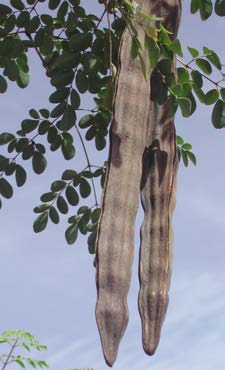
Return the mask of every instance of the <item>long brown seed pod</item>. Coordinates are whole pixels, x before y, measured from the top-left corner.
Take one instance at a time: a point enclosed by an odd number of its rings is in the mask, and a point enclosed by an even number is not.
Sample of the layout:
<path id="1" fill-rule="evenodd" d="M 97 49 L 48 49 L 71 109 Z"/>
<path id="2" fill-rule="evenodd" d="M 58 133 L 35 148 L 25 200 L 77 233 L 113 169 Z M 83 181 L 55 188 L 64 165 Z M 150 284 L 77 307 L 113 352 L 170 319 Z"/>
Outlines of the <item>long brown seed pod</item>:
<path id="1" fill-rule="evenodd" d="M 98 230 L 96 258 L 96 277 L 97 291 L 96 318 L 106 363 L 112 366 L 116 358 L 120 341 L 125 331 L 128 321 L 127 295 L 130 286 L 131 270 L 133 260 L 134 224 L 138 205 L 142 163 L 142 155 L 145 147 L 146 125 L 149 102 L 150 82 L 144 78 L 139 59 L 131 59 L 131 48 L 132 40 L 130 32 L 127 27 L 122 37 L 119 60 L 119 69 L 114 104 L 113 122 L 111 127 L 110 140 L 110 149 L 108 170 L 102 204 L 102 211 Z M 139 0 L 140 10 L 150 14 L 150 0 Z M 139 41 L 144 44 L 144 32 L 138 25 Z M 143 61 L 148 65 L 147 51 L 143 48 Z"/>
<path id="2" fill-rule="evenodd" d="M 173 232 L 171 219 L 175 204 L 177 164 L 176 137 L 175 133 L 174 120 L 170 114 L 168 101 L 162 105 L 151 102 L 148 116 L 146 148 L 143 157 L 143 171 L 141 185 L 141 199 L 144 211 L 144 220 L 141 229 L 141 241 L 139 261 L 139 274 L 140 286 L 138 302 L 139 310 L 142 322 L 142 341 L 145 352 L 150 355 L 154 354 L 159 342 L 161 329 L 165 316 L 169 299 L 168 294 L 170 283 L 173 246 Z M 163 23 L 166 28 L 173 32 L 175 38 L 179 26 L 181 13 L 181 0 L 167 0 L 163 1 L 155 0 L 151 0 L 154 5 L 154 15 L 160 16 L 164 19 Z"/>

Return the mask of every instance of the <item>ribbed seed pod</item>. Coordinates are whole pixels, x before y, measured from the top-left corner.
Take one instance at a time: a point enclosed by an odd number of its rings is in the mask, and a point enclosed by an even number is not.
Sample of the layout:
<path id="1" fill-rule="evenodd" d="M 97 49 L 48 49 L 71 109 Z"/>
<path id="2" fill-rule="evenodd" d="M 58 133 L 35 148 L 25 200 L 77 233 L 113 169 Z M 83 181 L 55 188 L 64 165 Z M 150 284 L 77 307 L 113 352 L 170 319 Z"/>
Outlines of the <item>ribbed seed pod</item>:
<path id="1" fill-rule="evenodd" d="M 142 341 L 145 352 L 150 355 L 154 354 L 159 342 L 161 329 L 165 316 L 169 300 L 168 293 L 170 284 L 173 247 L 173 241 L 172 216 L 175 205 L 176 179 L 178 163 L 176 145 L 176 137 L 174 123 L 174 119 L 170 116 L 169 103 L 168 101 L 161 106 L 151 101 L 148 116 L 146 148 L 143 157 L 143 168 L 141 186 L 141 199 L 144 211 L 144 220 L 141 229 L 141 242 L 139 260 L 139 272 L 140 288 L 138 302 L 139 310 L 142 322 Z M 181 11 L 181 1 L 175 0 L 160 1 L 152 0 L 155 5 L 153 9 L 153 14 L 162 17 L 164 26 L 168 29 L 173 32 L 173 37 L 176 36 L 180 21 Z"/>
<path id="2" fill-rule="evenodd" d="M 102 203 L 102 211 L 98 230 L 96 258 L 96 277 L 97 291 L 96 318 L 106 363 L 111 367 L 116 358 L 120 341 L 125 331 L 128 321 L 127 295 L 130 285 L 132 263 L 133 259 L 134 227 L 135 219 L 138 206 L 142 164 L 142 155 L 144 150 L 146 137 L 146 126 L 149 102 L 150 90 L 149 78 L 145 80 L 138 58 L 131 59 L 131 47 L 132 41 L 130 32 L 127 28 L 123 33 L 120 49 L 119 71 L 115 95 L 113 119 L 110 136 L 110 149 L 108 170 Z M 139 1 L 139 8 L 150 15 L 150 0 Z M 139 39 L 144 44 L 144 32 L 138 25 Z M 148 61 L 147 50 L 143 48 L 143 59 L 148 67 Z"/>

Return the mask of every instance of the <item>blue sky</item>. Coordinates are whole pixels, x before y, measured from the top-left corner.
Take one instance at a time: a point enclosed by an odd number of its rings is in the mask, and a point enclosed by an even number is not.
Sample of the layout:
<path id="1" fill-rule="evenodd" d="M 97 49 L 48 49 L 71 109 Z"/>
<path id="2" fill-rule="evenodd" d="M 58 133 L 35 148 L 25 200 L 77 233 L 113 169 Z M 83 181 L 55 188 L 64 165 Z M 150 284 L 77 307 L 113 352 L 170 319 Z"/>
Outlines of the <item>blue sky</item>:
<path id="1" fill-rule="evenodd" d="M 193 144 L 193 148 L 198 160 L 197 167 L 191 166 L 186 169 L 180 164 L 179 173 L 177 203 L 174 216 L 174 228 L 175 234 L 173 272 L 170 293 L 170 302 L 158 349 L 154 357 L 149 357 L 143 352 L 141 342 L 141 326 L 137 307 L 138 281 L 137 273 L 139 241 L 139 231 L 143 212 L 139 210 L 136 225 L 135 254 L 131 286 L 128 299 L 130 314 L 129 324 L 121 343 L 117 360 L 113 368 L 117 370 L 127 369 L 132 370 L 146 369 L 157 370 L 225 370 L 225 272 L 224 268 L 225 252 L 225 152 L 224 147 L 225 131 L 213 129 L 210 121 L 211 107 L 199 106 L 197 111 L 190 119 L 184 119 L 178 114 L 176 118 L 177 133 Z M 16 190 L 13 200 L 5 201 L 0 217 L 1 232 L 0 273 L 1 306 L 0 329 L 23 329 L 31 332 L 44 344 L 48 345 L 48 352 L 42 356 L 49 363 L 52 370 L 66 370 L 73 367 L 80 368 L 88 367 L 98 370 L 106 370 L 107 366 L 104 361 L 94 314 L 96 300 L 95 271 L 84 240 L 80 238 L 75 246 L 67 246 L 64 237 L 67 216 L 58 226 L 49 224 L 47 230 L 40 234 L 34 234 L 32 228 L 34 216 L 32 210 L 39 202 L 40 195 L 48 190 L 52 181 L 60 178 L 62 171 L 66 168 L 82 168 L 84 161 L 82 154 L 66 164 L 61 157 L 50 154 L 48 169 L 43 176 L 34 175 L 30 169 L 26 186 Z M 0 97 L 1 121 L 1 131 L 16 131 L 22 119 L 26 118 L 29 109 L 46 107 L 49 94 L 53 90 L 48 85 L 44 72 L 38 60 L 31 56 L 31 84 L 27 89 L 21 90 L 10 85 L 8 93 Z M 223 61 L 225 60 L 224 39 L 224 19 L 213 16 L 206 23 L 199 22 L 199 16 L 190 16 L 189 11 L 189 1 L 185 0 L 183 4 L 183 16 L 179 37 L 185 45 L 199 48 L 204 45 L 217 51 Z M 93 12 L 96 8 L 95 2 L 85 0 L 85 4 Z M 107 159 L 107 152 L 96 156 L 96 162 L 103 157 Z"/>

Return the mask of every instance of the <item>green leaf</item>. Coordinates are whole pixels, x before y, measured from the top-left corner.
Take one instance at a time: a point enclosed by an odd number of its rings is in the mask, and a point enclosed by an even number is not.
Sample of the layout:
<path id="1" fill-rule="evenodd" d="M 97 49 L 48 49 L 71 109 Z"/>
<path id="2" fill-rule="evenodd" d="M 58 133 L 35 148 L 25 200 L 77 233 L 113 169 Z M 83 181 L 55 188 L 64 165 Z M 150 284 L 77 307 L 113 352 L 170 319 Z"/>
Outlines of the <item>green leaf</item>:
<path id="1" fill-rule="evenodd" d="M 77 176 L 77 172 L 73 170 L 65 170 L 62 175 L 62 180 L 71 180 L 75 177 Z"/>
<path id="2" fill-rule="evenodd" d="M 191 0 L 191 3 L 190 10 L 192 14 L 196 13 L 199 9 L 199 0 Z"/>
<path id="3" fill-rule="evenodd" d="M 4 178 L 0 178 L 0 194 L 7 199 L 10 199 L 13 195 L 13 189 L 9 182 L 5 179 Z"/>
<path id="4" fill-rule="evenodd" d="M 201 88 L 203 85 L 203 80 L 202 76 L 199 71 L 195 70 L 194 69 L 191 73 L 191 76 L 195 84 L 198 88 Z"/>
<path id="5" fill-rule="evenodd" d="M 73 158 L 74 158 L 74 157 L 76 153 L 75 147 L 71 144 L 71 142 L 66 139 L 68 138 L 64 138 L 61 144 L 61 150 L 65 160 L 69 160 Z"/>
<path id="6" fill-rule="evenodd" d="M 220 94 L 223 100 L 225 101 L 225 88 L 221 88 L 220 90 Z"/>
<path id="7" fill-rule="evenodd" d="M 0 146 L 3 145 L 4 145 L 15 139 L 15 136 L 12 134 L 7 132 L 3 132 L 5 133 L 0 134 Z"/>
<path id="8" fill-rule="evenodd" d="M 203 51 L 206 57 L 217 69 L 221 70 L 222 68 L 221 62 L 220 59 L 216 53 L 212 50 L 206 47 L 203 47 Z"/>
<path id="9" fill-rule="evenodd" d="M 1 17 L 5 17 L 6 15 L 11 14 L 12 10 L 11 8 L 3 4 L 0 4 L 0 15 Z"/>
<path id="10" fill-rule="evenodd" d="M 199 7 L 201 18 L 203 21 L 208 19 L 212 13 L 213 8 L 212 1 L 210 0 L 199 0 Z"/>
<path id="11" fill-rule="evenodd" d="M 94 120 L 94 116 L 90 114 L 88 114 L 84 116 L 80 119 L 78 126 L 79 124 L 79 127 L 83 129 L 89 127 L 93 124 Z"/>
<path id="12" fill-rule="evenodd" d="M 58 181 L 54 181 L 51 186 L 51 191 L 53 192 L 57 192 L 63 190 L 66 186 L 66 182 L 62 180 L 56 180 Z"/>
<path id="13" fill-rule="evenodd" d="M 26 119 L 22 121 L 21 125 L 22 129 L 25 133 L 29 133 L 35 130 L 37 127 L 39 123 L 39 120 L 30 119 Z"/>
<path id="14" fill-rule="evenodd" d="M 48 204 L 42 204 L 40 205 L 35 207 L 33 210 L 34 213 L 42 213 L 49 209 L 50 205 Z"/>
<path id="15" fill-rule="evenodd" d="M 46 119 L 48 119 L 50 117 L 50 113 L 48 109 L 40 109 L 39 111 L 42 117 Z"/>
<path id="16" fill-rule="evenodd" d="M 62 0 L 49 0 L 49 5 L 48 5 L 50 10 L 55 10 L 59 5 L 61 1 Z"/>
<path id="17" fill-rule="evenodd" d="M 68 213 L 68 207 L 67 203 L 64 198 L 60 195 L 59 195 L 57 199 L 57 206 L 59 210 L 62 214 L 64 214 Z"/>
<path id="18" fill-rule="evenodd" d="M 192 152 L 188 151 L 187 152 L 186 151 L 187 155 L 194 165 L 198 164 L 197 163 L 197 161 L 195 156 Z"/>
<path id="19" fill-rule="evenodd" d="M 70 205 L 75 206 L 79 203 L 79 197 L 77 192 L 72 186 L 68 186 L 66 189 L 66 196 L 67 200 Z"/>
<path id="20" fill-rule="evenodd" d="M 35 233 L 38 233 L 42 231 L 46 228 L 48 221 L 48 211 L 45 211 L 45 212 L 38 216 L 35 220 L 33 224 L 33 229 Z"/>
<path id="21" fill-rule="evenodd" d="M 167 88 L 163 80 L 161 73 L 160 73 L 156 71 L 152 73 L 151 78 L 151 100 L 156 102 L 160 105 L 164 104 L 167 99 Z"/>
<path id="22" fill-rule="evenodd" d="M 163 59 L 159 61 L 157 65 L 158 68 L 161 73 L 161 74 L 165 76 L 170 74 L 171 72 L 171 61 L 168 59 Z"/>
<path id="23" fill-rule="evenodd" d="M 20 0 L 10 0 L 10 4 L 15 8 L 19 10 L 23 10 L 25 6 L 24 5 L 22 1 Z"/>
<path id="24" fill-rule="evenodd" d="M 83 51 L 89 47 L 91 46 L 93 35 L 92 37 L 92 33 L 88 33 L 84 32 L 86 33 L 75 33 L 70 37 L 69 41 L 69 45 L 72 51 L 75 52 L 79 52 Z"/>
<path id="25" fill-rule="evenodd" d="M 25 169 L 21 166 L 17 164 L 16 167 L 16 182 L 18 187 L 23 186 L 25 184 L 27 176 L 26 173 Z"/>
<path id="26" fill-rule="evenodd" d="M 79 92 L 83 94 L 84 93 L 88 90 L 88 80 L 86 76 L 82 70 L 78 70 L 77 74 L 76 75 L 76 86 Z"/>
<path id="27" fill-rule="evenodd" d="M 178 81 L 179 83 L 183 84 L 189 81 L 189 73 L 185 68 L 179 67 L 178 69 L 177 67 Z"/>
<path id="28" fill-rule="evenodd" d="M 76 114 L 74 110 L 71 105 L 68 105 L 65 110 L 61 121 L 60 124 L 60 128 L 61 130 L 66 131 L 70 130 L 74 125 L 76 121 Z"/>
<path id="29" fill-rule="evenodd" d="M 182 146 L 183 151 L 184 150 L 188 150 L 188 151 L 192 149 L 192 145 L 188 143 L 184 143 Z"/>
<path id="30" fill-rule="evenodd" d="M 63 102 L 68 98 L 70 91 L 69 87 L 65 87 L 59 90 L 57 90 L 49 96 L 49 99 L 50 103 L 61 103 Z"/>
<path id="31" fill-rule="evenodd" d="M 98 131 L 95 137 L 95 143 L 96 149 L 100 151 L 104 149 L 106 146 L 106 141 L 105 137 L 100 133 Z"/>
<path id="32" fill-rule="evenodd" d="M 92 223 L 97 223 L 100 217 L 101 211 L 101 209 L 100 208 L 96 208 L 92 213 L 91 215 L 91 219 Z"/>
<path id="33" fill-rule="evenodd" d="M 34 146 L 35 145 L 31 144 L 27 146 L 23 149 L 22 156 L 23 159 L 26 160 L 30 159 L 33 155 L 34 151 Z"/>
<path id="34" fill-rule="evenodd" d="M 75 243 L 76 240 L 78 235 L 78 224 L 76 224 L 78 223 L 74 224 L 68 227 L 65 233 L 65 236 L 67 243 L 71 245 L 71 244 Z"/>
<path id="35" fill-rule="evenodd" d="M 61 70 L 51 78 L 51 84 L 57 88 L 58 89 L 64 88 L 64 87 L 72 83 L 74 77 L 74 73 L 73 70 L 70 70 L 64 71 Z"/>
<path id="36" fill-rule="evenodd" d="M 58 105 L 52 110 L 51 114 L 50 114 L 52 118 L 56 118 L 61 116 L 64 112 L 66 108 L 67 104 L 65 101 L 63 102 Z"/>
<path id="37" fill-rule="evenodd" d="M 17 65 L 14 60 L 8 60 L 4 70 L 4 75 L 5 75 L 12 81 L 16 81 L 19 75 L 19 70 Z"/>
<path id="38" fill-rule="evenodd" d="M 82 178 L 81 177 L 79 188 L 80 196 L 81 194 L 82 198 L 85 198 L 89 196 L 91 192 L 91 188 L 90 185 L 86 179 Z"/>
<path id="39" fill-rule="evenodd" d="M 78 109 L 80 105 L 80 97 L 78 93 L 74 88 L 73 90 L 72 88 L 70 98 L 71 100 L 71 104 L 74 110 Z"/>
<path id="40" fill-rule="evenodd" d="M 49 217 L 54 224 L 58 224 L 60 219 L 59 220 L 59 215 L 55 207 L 53 206 L 51 206 L 49 210 Z"/>
<path id="41" fill-rule="evenodd" d="M 202 58 L 199 58 L 195 60 L 195 61 L 197 65 L 202 71 L 208 75 L 210 75 L 212 72 L 212 68 L 209 62 L 206 60 Z"/>
<path id="42" fill-rule="evenodd" d="M 36 174 L 40 174 L 43 173 L 47 166 L 47 162 L 46 158 L 40 153 L 41 152 L 35 151 L 33 155 L 32 161 L 32 165 L 33 169 Z"/>
<path id="43" fill-rule="evenodd" d="M 5 93 L 7 89 L 7 83 L 4 77 L 0 75 L 0 93 Z"/>
<path id="44" fill-rule="evenodd" d="M 190 47 L 188 47 L 188 49 L 190 53 L 193 58 L 197 58 L 199 55 L 199 53 L 197 49 Z"/>
<path id="45" fill-rule="evenodd" d="M 186 151 L 181 149 L 181 154 L 183 162 L 186 168 L 188 165 L 188 156 Z"/>
<path id="46" fill-rule="evenodd" d="M 182 97 L 178 97 L 177 100 L 179 106 L 180 106 L 182 113 L 183 116 L 185 117 L 189 117 L 191 113 L 191 102 L 188 98 Z"/>
<path id="47" fill-rule="evenodd" d="M 219 97 L 219 93 L 217 89 L 213 89 L 209 91 L 205 94 L 204 102 L 206 105 L 210 105 L 215 103 L 218 99 Z"/>
<path id="48" fill-rule="evenodd" d="M 20 88 L 24 88 L 28 86 L 29 82 L 29 73 L 24 72 L 22 69 L 19 69 L 19 75 L 17 79 L 17 83 Z"/>
<path id="49" fill-rule="evenodd" d="M 49 202 L 53 200 L 54 200 L 57 195 L 55 192 L 50 192 L 42 194 L 42 196 L 40 198 L 41 201 L 44 202 Z"/>
<path id="50" fill-rule="evenodd" d="M 215 105 L 213 109 L 212 116 L 212 122 L 215 128 L 220 129 L 224 127 L 225 127 L 225 102 L 221 100 L 218 100 Z"/>
<path id="51" fill-rule="evenodd" d="M 96 245 L 97 231 L 93 231 L 89 236 L 87 241 L 88 243 L 88 249 L 90 254 L 95 254 L 96 248 L 94 247 L 96 247 L 95 243 Z"/>
<path id="52" fill-rule="evenodd" d="M 174 52 L 175 53 L 182 57 L 183 57 L 183 54 L 181 44 L 179 40 L 177 39 L 175 39 L 175 40 L 171 42 L 168 46 L 168 48 Z"/>
<path id="53" fill-rule="evenodd" d="M 176 136 L 177 144 L 179 145 L 183 145 L 184 143 L 184 141 L 182 137 L 178 136 Z"/>
<path id="54" fill-rule="evenodd" d="M 224 18 L 225 14 L 225 0 L 216 0 L 215 5 L 215 13 L 219 16 L 223 16 Z"/>
<path id="55" fill-rule="evenodd" d="M 22 360 L 17 357 L 17 359 L 16 357 L 14 361 L 18 364 L 23 368 L 25 368 L 25 366 Z"/>
<path id="56" fill-rule="evenodd" d="M 157 43 L 150 37 L 146 35 L 145 36 L 145 46 L 148 50 L 148 54 L 150 65 L 151 68 L 154 69 L 159 59 L 160 55 L 160 49 Z"/>

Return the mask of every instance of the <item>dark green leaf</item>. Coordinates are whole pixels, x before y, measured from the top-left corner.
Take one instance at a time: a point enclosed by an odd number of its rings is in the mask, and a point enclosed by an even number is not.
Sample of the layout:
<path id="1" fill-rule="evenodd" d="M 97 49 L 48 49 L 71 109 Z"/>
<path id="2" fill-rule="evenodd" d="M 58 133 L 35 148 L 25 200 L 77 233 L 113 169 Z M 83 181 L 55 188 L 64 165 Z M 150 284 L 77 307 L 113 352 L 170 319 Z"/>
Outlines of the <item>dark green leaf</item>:
<path id="1" fill-rule="evenodd" d="M 191 3 L 190 10 L 192 14 L 196 13 L 199 9 L 199 0 L 191 0 Z"/>
<path id="2" fill-rule="evenodd" d="M 49 216 L 51 220 L 54 224 L 58 224 L 59 222 L 59 215 L 55 207 L 53 206 L 51 206 L 49 210 Z"/>
<path id="3" fill-rule="evenodd" d="M 215 128 L 220 129 L 224 127 L 225 127 L 225 102 L 221 100 L 218 100 L 215 105 L 213 109 L 212 116 L 212 122 Z"/>
<path id="4" fill-rule="evenodd" d="M 42 231 L 46 228 L 48 221 L 48 211 L 47 211 L 43 213 L 36 218 L 33 224 L 33 229 L 35 233 L 38 233 Z"/>
<path id="5" fill-rule="evenodd" d="M 69 42 L 70 47 L 73 52 L 80 52 L 86 49 L 91 46 L 92 40 L 92 33 L 75 33 L 70 37 Z"/>
<path id="6" fill-rule="evenodd" d="M 93 124 L 94 120 L 94 116 L 90 114 L 88 114 L 84 116 L 80 119 L 79 123 L 79 127 L 83 129 L 89 127 Z"/>
<path id="7" fill-rule="evenodd" d="M 29 133 L 35 130 L 37 127 L 39 123 L 39 120 L 30 119 L 26 119 L 22 121 L 21 125 L 22 129 L 25 133 Z"/>
<path id="8" fill-rule="evenodd" d="M 53 192 L 50 192 L 42 194 L 42 196 L 40 198 L 42 202 L 49 202 L 53 200 L 54 200 L 57 195 L 57 194 Z"/>
<path id="9" fill-rule="evenodd" d="M 181 154 L 183 162 L 186 168 L 188 165 L 188 157 L 187 152 L 181 149 Z"/>
<path id="10" fill-rule="evenodd" d="M 6 176 L 10 176 L 15 172 L 16 168 L 16 163 L 14 162 L 10 162 L 6 168 L 5 170 L 5 174 Z"/>
<path id="11" fill-rule="evenodd" d="M 106 140 L 104 136 L 99 132 L 98 131 L 95 137 L 95 143 L 96 149 L 100 151 L 103 150 L 106 146 Z"/>
<path id="12" fill-rule="evenodd" d="M 76 153 L 75 147 L 68 141 L 64 138 L 61 144 L 61 147 L 62 153 L 64 157 L 64 159 L 69 160 L 73 158 L 74 158 L 74 157 Z"/>
<path id="13" fill-rule="evenodd" d="M 195 155 L 193 153 L 189 151 L 185 152 L 187 153 L 187 155 L 194 165 L 196 165 L 197 162 L 196 159 Z"/>
<path id="14" fill-rule="evenodd" d="M 26 173 L 25 169 L 21 166 L 17 164 L 16 167 L 16 182 L 18 187 L 23 186 L 26 181 L 27 176 Z"/>
<path id="15" fill-rule="evenodd" d="M 34 146 L 35 145 L 31 144 L 27 146 L 23 149 L 22 156 L 23 159 L 26 160 L 30 159 L 33 155 L 34 151 Z"/>
<path id="16" fill-rule="evenodd" d="M 0 146 L 3 145 L 4 145 L 15 139 L 15 136 L 12 134 L 7 132 L 3 132 L 5 133 L 0 134 Z"/>
<path id="17" fill-rule="evenodd" d="M 163 81 L 162 75 L 158 72 L 153 72 L 151 76 L 151 100 L 156 102 L 161 105 L 167 100 L 167 88 L 164 82 Z"/>
<path id="18" fill-rule="evenodd" d="M 177 39 L 175 39 L 175 40 L 171 42 L 168 46 L 170 50 L 171 50 L 175 53 L 182 57 L 183 57 L 183 54 L 181 44 L 179 40 Z"/>
<path id="19" fill-rule="evenodd" d="M 201 18 L 203 21 L 208 19 L 212 13 L 213 8 L 212 1 L 210 0 L 199 0 L 199 7 Z"/>
<path id="20" fill-rule="evenodd" d="M 82 70 L 78 70 L 77 74 L 76 75 L 76 86 L 79 92 L 81 93 L 85 93 L 88 89 L 88 80 L 86 76 Z"/>
<path id="21" fill-rule="evenodd" d="M 64 131 L 67 131 L 71 129 L 74 125 L 76 121 L 76 114 L 74 110 L 71 105 L 68 105 L 65 110 L 60 124 L 60 129 Z"/>
<path id="22" fill-rule="evenodd" d="M 168 59 L 163 59 L 159 61 L 157 65 L 158 68 L 161 73 L 161 74 L 165 76 L 170 74 L 171 72 L 171 61 Z"/>
<path id="23" fill-rule="evenodd" d="M 67 87 L 63 88 L 59 90 L 56 90 L 55 92 L 50 95 L 49 99 L 50 103 L 59 103 L 64 102 L 67 98 L 70 92 L 70 89 Z"/>
<path id="24" fill-rule="evenodd" d="M 63 88 L 71 83 L 74 77 L 74 72 L 71 70 L 64 71 L 60 70 L 58 73 L 53 76 L 51 80 L 51 84 L 57 88 L 58 89 L 59 89 Z"/>
<path id="25" fill-rule="evenodd" d="M 17 79 L 17 83 L 20 88 L 26 88 L 29 83 L 29 73 L 24 72 L 22 69 L 19 69 L 19 75 Z"/>
<path id="26" fill-rule="evenodd" d="M 3 157 L 5 156 L 0 155 L 0 171 L 5 171 L 7 168 L 9 164 L 9 158 Z"/>
<path id="27" fill-rule="evenodd" d="M 19 10 L 23 10 L 25 6 L 24 5 L 22 1 L 20 0 L 10 0 L 10 4 L 15 8 Z"/>
<path id="28" fill-rule="evenodd" d="M 64 112 L 66 108 L 67 104 L 65 101 L 61 103 L 54 108 L 51 113 L 51 117 L 54 118 L 60 117 Z"/>
<path id="29" fill-rule="evenodd" d="M 40 205 L 35 207 L 33 210 L 34 213 L 42 213 L 49 209 L 50 205 L 48 204 L 42 204 Z"/>
<path id="30" fill-rule="evenodd" d="M 160 49 L 158 45 L 152 38 L 147 35 L 145 35 L 145 47 L 147 48 L 148 52 L 150 65 L 152 69 L 154 69 L 159 59 L 160 55 Z"/>
<path id="31" fill-rule="evenodd" d="M 199 59 L 195 59 L 197 60 L 195 61 L 197 65 L 202 71 L 208 75 L 210 75 L 212 72 L 212 68 L 209 62 L 206 60 L 202 58 L 197 58 Z"/>
<path id="32" fill-rule="evenodd" d="M 76 206 L 79 202 L 79 197 L 77 192 L 72 186 L 68 186 L 66 189 L 66 197 L 68 201 L 69 204 L 73 206 Z"/>
<path id="33" fill-rule="evenodd" d="M 38 151 L 43 154 L 47 153 L 46 152 L 45 146 L 39 143 L 35 143 L 35 146 Z"/>
<path id="34" fill-rule="evenodd" d="M 70 98 L 71 100 L 71 104 L 74 110 L 78 109 L 80 105 L 80 97 L 78 93 L 74 88 L 73 90 L 72 88 Z"/>
<path id="35" fill-rule="evenodd" d="M 188 98 L 182 97 L 178 97 L 177 101 L 179 106 L 180 106 L 182 113 L 183 116 L 185 117 L 189 117 L 191 113 L 191 102 Z"/>
<path id="36" fill-rule="evenodd" d="M 213 89 L 209 91 L 205 94 L 204 104 L 209 105 L 213 104 L 217 101 L 219 97 L 219 93 L 217 89 Z"/>
<path id="37" fill-rule="evenodd" d="M 221 88 L 220 90 L 220 94 L 223 100 L 225 101 L 225 88 Z"/>
<path id="38" fill-rule="evenodd" d="M 48 5 L 50 10 L 55 10 L 59 5 L 61 1 L 62 0 L 49 0 L 49 5 Z"/>
<path id="39" fill-rule="evenodd" d="M 13 189 L 9 182 L 5 179 L 4 178 L 0 178 L 0 194 L 7 199 L 10 199 L 13 195 Z"/>
<path id="40" fill-rule="evenodd" d="M 45 158 L 40 152 L 36 151 L 35 151 L 33 155 L 32 161 L 32 165 L 33 169 L 36 174 L 40 174 L 43 173 L 46 168 L 47 164 L 47 162 Z"/>
<path id="41" fill-rule="evenodd" d="M 216 53 L 212 50 L 206 47 L 203 47 L 203 51 L 206 56 L 206 57 L 217 69 L 221 70 L 222 68 L 221 62 L 220 59 Z"/>
<path id="42" fill-rule="evenodd" d="M 65 170 L 62 175 L 62 180 L 72 180 L 76 175 L 77 177 L 77 172 L 73 170 Z"/>
<path id="43" fill-rule="evenodd" d="M 50 117 L 50 113 L 48 109 L 40 109 L 39 111 L 42 117 L 46 119 L 48 119 Z"/>
<path id="44" fill-rule="evenodd" d="M 215 13 L 219 16 L 223 16 L 224 18 L 225 14 L 225 0 L 216 0 L 215 5 Z"/>
<path id="45" fill-rule="evenodd" d="M 95 247 L 97 235 L 97 231 L 94 231 L 89 235 L 88 240 L 88 249 L 90 254 L 95 254 L 96 249 Z"/>
<path id="46" fill-rule="evenodd" d="M 3 4 L 0 4 L 0 15 L 1 17 L 5 17 L 6 15 L 11 13 L 12 11 L 13 10 L 9 7 Z"/>
<path id="47" fill-rule="evenodd" d="M 0 75 L 0 93 L 5 93 L 7 89 L 7 83 L 4 77 Z"/>
<path id="48" fill-rule="evenodd" d="M 60 195 L 59 195 L 57 199 L 57 206 L 59 210 L 62 214 L 64 214 L 68 213 L 68 207 L 67 203 L 64 198 Z"/>
<path id="49" fill-rule="evenodd" d="M 85 198 L 89 196 L 91 192 L 91 188 L 90 185 L 86 179 L 82 178 L 81 177 L 79 188 L 80 196 L 81 194 L 82 198 Z"/>
<path id="50" fill-rule="evenodd" d="M 76 240 L 78 235 L 78 224 L 74 224 L 70 226 L 69 226 L 66 231 L 65 233 L 65 237 L 68 244 L 72 244 L 75 243 Z"/>
<path id="51" fill-rule="evenodd" d="M 199 71 L 195 70 L 191 72 L 191 76 L 195 84 L 198 88 L 202 88 L 203 84 L 203 80 L 202 76 Z"/>
<path id="52" fill-rule="evenodd" d="M 61 180 L 56 180 L 58 181 L 54 181 L 51 186 L 51 190 L 52 192 L 56 192 L 60 191 L 64 189 L 66 185 L 66 182 Z"/>

